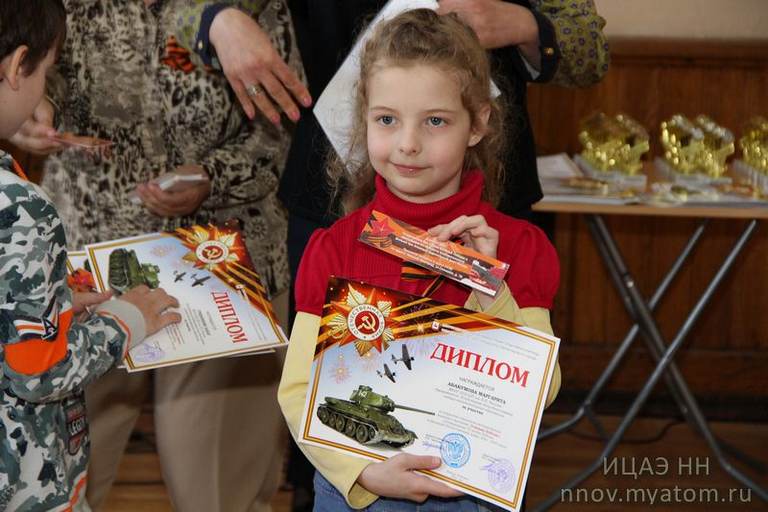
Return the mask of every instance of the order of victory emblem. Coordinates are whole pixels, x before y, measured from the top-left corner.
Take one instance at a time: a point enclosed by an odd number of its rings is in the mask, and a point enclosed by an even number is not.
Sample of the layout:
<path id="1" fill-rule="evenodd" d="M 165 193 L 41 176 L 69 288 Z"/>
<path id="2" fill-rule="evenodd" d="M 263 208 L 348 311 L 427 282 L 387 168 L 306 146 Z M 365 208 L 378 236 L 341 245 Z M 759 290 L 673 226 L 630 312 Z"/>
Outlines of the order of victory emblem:
<path id="1" fill-rule="evenodd" d="M 354 342 L 356 349 L 361 356 L 367 354 L 373 347 L 381 353 L 388 347 L 394 336 L 391 326 L 392 321 L 390 313 L 392 305 L 390 301 L 376 300 L 372 295 L 367 297 L 350 285 L 349 285 L 344 300 L 332 303 L 334 312 L 331 317 L 329 323 L 332 338 L 339 341 L 340 346 Z"/>
<path id="2" fill-rule="evenodd" d="M 380 337 L 385 328 L 385 319 L 382 313 L 372 305 L 368 304 L 363 304 L 353 308 L 348 317 L 347 321 L 349 330 L 357 339 L 370 342 Z"/>
<path id="3" fill-rule="evenodd" d="M 207 264 L 217 264 L 227 259 L 229 252 L 228 247 L 223 243 L 217 240 L 209 240 L 198 245 L 195 251 L 199 260 Z"/>

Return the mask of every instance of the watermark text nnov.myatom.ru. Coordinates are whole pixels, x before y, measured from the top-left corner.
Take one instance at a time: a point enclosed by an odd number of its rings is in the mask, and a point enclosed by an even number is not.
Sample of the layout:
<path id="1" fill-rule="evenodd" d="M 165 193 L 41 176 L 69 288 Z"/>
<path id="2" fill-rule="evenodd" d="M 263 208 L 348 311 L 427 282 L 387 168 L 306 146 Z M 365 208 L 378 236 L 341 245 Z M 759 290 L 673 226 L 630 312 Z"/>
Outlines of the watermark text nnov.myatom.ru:
<path id="1" fill-rule="evenodd" d="M 751 503 L 752 494 L 750 488 L 731 488 L 721 489 L 709 487 L 699 488 L 676 485 L 672 487 L 615 488 L 561 489 L 561 501 L 569 503 L 638 503 L 651 505 L 658 504 L 691 503 Z M 663 457 L 615 457 L 603 459 L 603 476 L 612 476 L 629 477 L 636 480 L 642 477 L 654 477 L 677 476 L 681 477 L 708 476 L 710 472 L 710 462 L 708 457 L 678 457 L 674 460 Z"/>
<path id="2" fill-rule="evenodd" d="M 681 487 L 677 485 L 673 487 L 655 488 L 629 488 L 625 489 L 611 488 L 595 488 L 561 489 L 561 503 L 617 503 L 654 505 L 661 504 L 694 503 L 727 503 L 731 504 L 746 503 L 751 503 L 751 488 L 730 488 L 726 489 Z"/>

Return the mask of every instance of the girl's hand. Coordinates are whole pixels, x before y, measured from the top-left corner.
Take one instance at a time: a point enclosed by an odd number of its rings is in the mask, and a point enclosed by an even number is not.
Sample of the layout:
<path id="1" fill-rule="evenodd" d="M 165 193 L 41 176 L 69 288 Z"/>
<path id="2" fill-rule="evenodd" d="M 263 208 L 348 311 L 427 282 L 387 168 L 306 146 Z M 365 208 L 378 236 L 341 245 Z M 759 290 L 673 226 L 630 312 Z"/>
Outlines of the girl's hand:
<path id="1" fill-rule="evenodd" d="M 458 236 L 463 240 L 465 246 L 473 249 L 485 256 L 496 258 L 499 238 L 499 234 L 497 230 L 489 226 L 482 215 L 462 216 L 454 219 L 451 223 L 435 226 L 427 232 L 439 241 L 447 241 Z M 477 299 L 483 311 L 487 310 L 494 302 L 494 297 L 475 290 Z"/>
<path id="2" fill-rule="evenodd" d="M 161 190 L 157 185 L 148 183 L 139 185 L 136 190 L 144 205 L 149 211 L 158 216 L 165 217 L 174 217 L 188 215 L 196 211 L 210 194 L 211 190 L 211 181 L 204 181 L 187 187 L 177 192 Z M 173 171 L 178 174 L 205 174 L 204 168 L 197 165 L 182 165 Z"/>
<path id="3" fill-rule="evenodd" d="M 372 463 L 365 468 L 357 479 L 359 484 L 372 493 L 385 497 L 406 499 L 418 502 L 424 502 L 430 495 L 447 498 L 462 496 L 462 493 L 451 488 L 446 485 L 414 472 L 417 469 L 436 469 L 441 465 L 441 461 L 438 457 L 428 456 L 419 456 L 403 453 L 378 463 Z"/>
<path id="4" fill-rule="evenodd" d="M 466 246 L 475 250 L 485 256 L 496 258 L 499 238 L 499 232 L 488 225 L 485 219 L 482 215 L 467 216 L 462 215 L 448 224 L 439 225 L 429 229 L 428 233 L 439 241 L 447 241 L 459 236 Z"/>

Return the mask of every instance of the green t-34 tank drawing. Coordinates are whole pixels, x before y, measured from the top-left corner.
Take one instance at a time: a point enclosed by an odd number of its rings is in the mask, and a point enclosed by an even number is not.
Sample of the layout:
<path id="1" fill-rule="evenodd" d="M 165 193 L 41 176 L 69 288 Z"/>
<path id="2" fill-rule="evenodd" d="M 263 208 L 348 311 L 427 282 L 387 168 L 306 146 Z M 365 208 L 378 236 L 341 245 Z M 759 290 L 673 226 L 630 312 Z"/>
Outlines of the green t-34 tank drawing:
<path id="1" fill-rule="evenodd" d="M 152 289 L 159 287 L 159 267 L 152 264 L 144 264 L 140 263 L 134 250 L 116 249 L 110 253 L 109 260 L 109 286 L 120 293 L 123 293 L 135 287 L 143 284 Z"/>
<path id="2" fill-rule="evenodd" d="M 408 430 L 390 413 L 397 409 L 413 411 L 433 415 L 435 413 L 414 408 L 398 405 L 387 396 L 373 392 L 371 387 L 362 385 L 352 392 L 350 400 L 329 397 L 325 397 L 325 403 L 318 407 L 317 415 L 322 423 L 329 426 L 364 445 L 383 443 L 395 447 L 404 447 L 413 443 L 417 436 L 413 431 Z"/>

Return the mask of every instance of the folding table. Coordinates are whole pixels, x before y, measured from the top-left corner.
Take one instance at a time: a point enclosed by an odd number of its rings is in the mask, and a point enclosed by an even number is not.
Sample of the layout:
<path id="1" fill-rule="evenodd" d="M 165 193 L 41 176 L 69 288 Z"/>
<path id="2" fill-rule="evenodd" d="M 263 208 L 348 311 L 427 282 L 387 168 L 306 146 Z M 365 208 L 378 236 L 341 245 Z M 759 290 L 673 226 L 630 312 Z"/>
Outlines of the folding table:
<path id="1" fill-rule="evenodd" d="M 663 376 L 681 412 L 688 422 L 706 441 L 722 468 L 735 479 L 751 489 L 761 499 L 768 502 L 768 491 L 731 464 L 727 456 L 738 458 L 759 469 L 764 467 L 761 463 L 748 458 L 717 438 L 712 432 L 685 380 L 675 364 L 674 356 L 701 315 L 708 302 L 762 220 L 768 220 L 768 208 L 761 207 L 689 206 L 664 207 L 647 205 L 619 205 L 554 202 L 542 202 L 534 206 L 534 211 L 584 215 L 594 242 L 618 292 L 634 323 L 575 415 L 560 424 L 540 431 L 539 440 L 566 431 L 585 417 L 593 424 L 605 442 L 603 450 L 596 460 L 581 472 L 556 489 L 545 501 L 530 509 L 538 512 L 548 509 L 560 501 L 561 489 L 572 489 L 580 484 L 601 467 L 604 461 L 615 449 L 645 403 L 656 384 Z M 628 215 L 696 218 L 700 220 L 683 249 L 649 300 L 641 294 L 604 219 L 608 215 L 615 216 Z M 740 220 L 746 223 L 729 252 L 672 341 L 668 343 L 661 334 L 653 315 L 653 311 L 705 232 L 707 224 L 713 218 Z M 642 335 L 656 364 L 615 431 L 608 435 L 594 413 L 593 407 L 597 397 L 630 349 L 638 334 Z"/>

